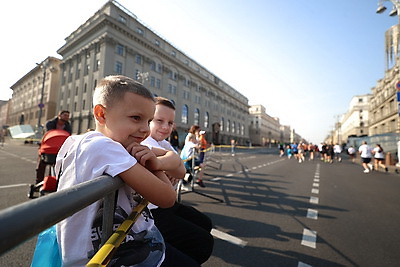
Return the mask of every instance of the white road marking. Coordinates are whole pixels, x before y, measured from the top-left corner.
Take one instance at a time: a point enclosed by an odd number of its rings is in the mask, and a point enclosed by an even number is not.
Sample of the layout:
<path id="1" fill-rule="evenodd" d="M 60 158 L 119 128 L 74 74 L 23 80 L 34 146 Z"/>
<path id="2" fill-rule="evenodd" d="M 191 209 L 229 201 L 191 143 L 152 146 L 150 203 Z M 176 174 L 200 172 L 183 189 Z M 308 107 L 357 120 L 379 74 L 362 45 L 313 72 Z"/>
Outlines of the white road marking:
<path id="1" fill-rule="evenodd" d="M 298 267 L 312 267 L 312 266 L 302 262 L 299 262 L 298 265 Z"/>
<path id="2" fill-rule="evenodd" d="M 314 204 L 318 204 L 319 203 L 319 199 L 320 198 L 316 197 L 311 196 L 310 199 L 310 203 Z"/>
<path id="3" fill-rule="evenodd" d="M 318 232 L 307 229 L 304 229 L 303 232 L 303 238 L 301 244 L 305 246 L 307 246 L 312 248 L 316 248 L 316 243 L 317 233 Z"/>
<path id="4" fill-rule="evenodd" d="M 319 183 L 313 183 L 313 187 L 319 187 Z"/>
<path id="5" fill-rule="evenodd" d="M 308 209 L 307 214 L 307 218 L 313 219 L 316 220 L 318 219 L 318 210 L 312 209 Z"/>
<path id="6" fill-rule="evenodd" d="M 319 194 L 319 189 L 314 188 L 310 191 L 314 194 Z"/>
<path id="7" fill-rule="evenodd" d="M 233 176 L 233 173 L 229 173 L 231 174 L 227 174 L 226 177 L 230 177 Z"/>
<path id="8" fill-rule="evenodd" d="M 319 184 L 320 180 L 318 179 L 314 179 L 314 182 L 318 182 Z"/>
<path id="9" fill-rule="evenodd" d="M 22 183 L 24 184 L 20 184 L 6 185 L 0 186 L 0 189 L 2 189 L 16 187 L 26 186 L 30 184 Z"/>
<path id="10" fill-rule="evenodd" d="M 241 247 L 245 247 L 247 245 L 247 241 L 245 241 L 236 237 L 223 232 L 213 228 L 211 231 L 211 233 L 213 236 L 226 241 L 233 244 L 237 245 Z"/>
<path id="11" fill-rule="evenodd" d="M 221 177 L 216 177 L 209 180 L 213 181 L 218 181 L 222 179 Z"/>

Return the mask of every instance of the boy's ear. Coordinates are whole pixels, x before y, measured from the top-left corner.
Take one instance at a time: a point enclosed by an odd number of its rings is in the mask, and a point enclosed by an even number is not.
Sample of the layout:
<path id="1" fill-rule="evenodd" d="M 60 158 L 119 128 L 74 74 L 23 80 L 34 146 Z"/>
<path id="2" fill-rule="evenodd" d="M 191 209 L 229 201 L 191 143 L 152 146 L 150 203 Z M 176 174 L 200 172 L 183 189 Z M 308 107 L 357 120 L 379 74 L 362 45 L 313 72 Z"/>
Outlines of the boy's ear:
<path id="1" fill-rule="evenodd" d="M 94 109 L 94 115 L 96 119 L 100 124 L 104 124 L 105 122 L 105 109 L 102 105 L 98 104 L 94 107 L 93 111 Z"/>

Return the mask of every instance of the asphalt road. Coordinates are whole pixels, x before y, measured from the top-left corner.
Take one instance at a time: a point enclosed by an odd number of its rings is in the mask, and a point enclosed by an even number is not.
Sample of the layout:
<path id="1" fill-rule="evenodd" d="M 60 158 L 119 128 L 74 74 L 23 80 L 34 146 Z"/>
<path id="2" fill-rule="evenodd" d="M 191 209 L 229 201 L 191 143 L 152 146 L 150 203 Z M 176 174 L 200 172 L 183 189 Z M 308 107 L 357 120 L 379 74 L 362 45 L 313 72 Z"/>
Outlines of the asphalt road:
<path id="1" fill-rule="evenodd" d="M 234 156 L 227 152 L 217 153 L 211 156 L 206 172 L 205 180 L 206 188 L 198 188 L 197 191 L 222 199 L 223 203 L 196 193 L 187 193 L 182 196 L 183 202 L 194 206 L 212 218 L 214 225 L 215 246 L 212 257 L 202 266 L 400 266 L 400 256 L 398 252 L 400 216 L 400 196 L 398 192 L 400 185 L 400 175 L 392 173 L 375 172 L 364 174 L 360 165 L 346 161 L 330 164 L 317 160 L 298 163 L 294 159 L 280 158 L 274 150 L 249 149 L 240 151 Z M 0 149 L 0 209 L 28 200 L 26 196 L 28 185 L 33 182 L 37 148 L 30 145 L 15 145 L 9 144 Z M 35 243 L 34 238 L 0 257 L 0 266 L 29 266 Z"/>

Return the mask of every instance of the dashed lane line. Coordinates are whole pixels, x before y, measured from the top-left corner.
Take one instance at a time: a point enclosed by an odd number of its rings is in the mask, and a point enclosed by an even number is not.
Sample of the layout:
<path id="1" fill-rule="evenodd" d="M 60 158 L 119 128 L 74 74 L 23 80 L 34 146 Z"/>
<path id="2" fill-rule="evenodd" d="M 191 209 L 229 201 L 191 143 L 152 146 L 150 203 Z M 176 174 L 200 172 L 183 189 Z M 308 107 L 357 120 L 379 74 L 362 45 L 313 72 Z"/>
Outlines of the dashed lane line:
<path id="1" fill-rule="evenodd" d="M 311 195 L 310 200 L 309 202 L 312 204 L 318 204 L 319 202 L 319 198 L 317 197 L 312 196 Z"/>
<path id="2" fill-rule="evenodd" d="M 248 242 L 236 237 L 218 230 L 213 228 L 211 231 L 211 233 L 213 236 L 226 241 L 233 244 L 237 245 L 243 248 L 244 247 L 246 246 Z"/>
<path id="3" fill-rule="evenodd" d="M 317 220 L 318 218 L 318 210 L 312 209 L 308 209 L 307 214 L 307 218 Z"/>
<path id="4" fill-rule="evenodd" d="M 303 236 L 301 244 L 305 246 L 310 247 L 315 249 L 316 247 L 316 242 L 317 232 L 309 229 L 304 229 L 303 232 Z"/>
<path id="5" fill-rule="evenodd" d="M 315 194 L 319 194 L 319 189 L 315 188 L 312 188 L 311 193 Z"/>

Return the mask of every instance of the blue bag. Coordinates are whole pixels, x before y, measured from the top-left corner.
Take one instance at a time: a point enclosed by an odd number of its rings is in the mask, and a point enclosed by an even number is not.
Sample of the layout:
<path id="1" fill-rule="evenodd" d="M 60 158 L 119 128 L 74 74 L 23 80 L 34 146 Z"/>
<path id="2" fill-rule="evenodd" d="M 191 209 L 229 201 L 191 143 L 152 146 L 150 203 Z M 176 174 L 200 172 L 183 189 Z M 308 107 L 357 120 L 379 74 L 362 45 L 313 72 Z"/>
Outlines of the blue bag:
<path id="1" fill-rule="evenodd" d="M 56 234 L 56 227 L 55 225 L 45 230 L 38 235 L 38 237 L 31 265 L 31 267 L 61 267 L 62 265 L 61 257 L 57 241 Z"/>

